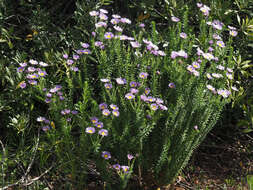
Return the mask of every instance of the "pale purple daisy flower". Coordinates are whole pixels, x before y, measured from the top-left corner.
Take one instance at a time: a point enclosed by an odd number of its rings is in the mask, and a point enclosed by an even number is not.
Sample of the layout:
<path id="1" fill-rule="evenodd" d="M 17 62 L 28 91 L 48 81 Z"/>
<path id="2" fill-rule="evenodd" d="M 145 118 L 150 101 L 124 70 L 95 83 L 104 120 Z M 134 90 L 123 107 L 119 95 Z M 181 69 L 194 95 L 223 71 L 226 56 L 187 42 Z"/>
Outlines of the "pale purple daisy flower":
<path id="1" fill-rule="evenodd" d="M 119 112 L 118 110 L 113 110 L 112 113 L 114 116 L 118 117 L 120 113 Z"/>
<path id="2" fill-rule="evenodd" d="M 100 13 L 99 16 L 100 19 L 103 20 L 107 20 L 108 18 L 108 16 L 103 13 Z"/>
<path id="3" fill-rule="evenodd" d="M 227 98 L 231 93 L 231 92 L 225 89 L 226 90 L 220 89 L 216 91 L 218 92 L 217 93 L 222 96 L 224 97 L 222 98 Z"/>
<path id="4" fill-rule="evenodd" d="M 198 76 L 200 75 L 198 71 L 194 70 L 193 73 L 193 75 Z"/>
<path id="5" fill-rule="evenodd" d="M 27 63 L 25 61 L 24 63 L 20 63 L 18 64 L 22 67 L 26 67 L 27 65 Z"/>
<path id="6" fill-rule="evenodd" d="M 140 23 L 139 26 L 140 28 L 144 28 L 145 26 L 145 24 L 144 23 Z"/>
<path id="7" fill-rule="evenodd" d="M 237 30 L 235 27 L 227 25 L 229 26 L 227 27 L 231 30 Z"/>
<path id="8" fill-rule="evenodd" d="M 209 52 L 213 52 L 215 50 L 211 47 L 209 47 L 208 50 Z"/>
<path id="9" fill-rule="evenodd" d="M 45 124 L 49 124 L 50 122 L 50 120 L 46 119 L 44 121 Z"/>
<path id="10" fill-rule="evenodd" d="M 174 59 L 177 57 L 178 57 L 178 53 L 176 51 L 172 51 L 171 54 L 171 58 Z"/>
<path id="11" fill-rule="evenodd" d="M 35 80 L 29 80 L 28 83 L 32 85 L 37 85 L 38 82 Z"/>
<path id="12" fill-rule="evenodd" d="M 157 99 L 151 96 L 148 96 L 147 98 L 147 102 L 155 102 L 156 100 Z"/>
<path id="13" fill-rule="evenodd" d="M 47 67 L 49 65 L 47 63 L 43 62 L 39 62 L 39 65 L 43 67 Z"/>
<path id="14" fill-rule="evenodd" d="M 87 133 L 91 134 L 95 133 L 95 128 L 93 127 L 87 127 L 85 131 Z"/>
<path id="15" fill-rule="evenodd" d="M 44 71 L 39 71 L 38 74 L 40 77 L 43 77 L 47 75 L 48 74 Z"/>
<path id="16" fill-rule="evenodd" d="M 91 11 L 89 12 L 90 16 L 98 16 L 99 14 L 99 12 L 95 11 Z"/>
<path id="17" fill-rule="evenodd" d="M 121 166 L 119 164 L 115 164 L 114 163 L 113 168 L 119 171 Z"/>
<path id="18" fill-rule="evenodd" d="M 108 88 L 108 90 L 112 88 L 112 84 L 110 83 L 105 83 L 104 85 L 107 90 Z"/>
<path id="19" fill-rule="evenodd" d="M 163 51 L 159 50 L 158 53 L 160 56 L 166 56 L 166 53 Z"/>
<path id="20" fill-rule="evenodd" d="M 75 62 L 73 60 L 69 59 L 68 58 L 67 63 L 69 65 L 71 65 Z"/>
<path id="21" fill-rule="evenodd" d="M 146 39 L 143 39 L 143 42 L 148 45 L 152 43 L 152 42 Z"/>
<path id="22" fill-rule="evenodd" d="M 36 68 L 32 67 L 28 67 L 27 70 L 29 72 L 35 72 L 36 70 Z"/>
<path id="23" fill-rule="evenodd" d="M 180 20 L 180 19 L 174 16 L 172 16 L 171 19 L 173 22 L 179 22 Z"/>
<path id="24" fill-rule="evenodd" d="M 122 169 L 124 173 L 128 173 L 129 171 L 129 166 L 121 166 L 121 170 Z"/>
<path id="25" fill-rule="evenodd" d="M 207 73 L 206 75 L 208 79 L 213 79 L 213 78 L 210 73 Z"/>
<path id="26" fill-rule="evenodd" d="M 216 68 L 220 70 L 225 70 L 225 67 L 221 65 L 217 65 Z"/>
<path id="27" fill-rule="evenodd" d="M 150 105 L 152 110 L 156 111 L 158 109 L 158 105 L 155 103 L 154 103 Z"/>
<path id="28" fill-rule="evenodd" d="M 202 56 L 206 59 L 210 61 L 214 59 L 214 56 L 210 53 L 203 53 Z"/>
<path id="29" fill-rule="evenodd" d="M 84 48 L 88 48 L 90 45 L 87 43 L 81 43 L 81 46 Z"/>
<path id="30" fill-rule="evenodd" d="M 46 96 L 46 97 L 51 98 L 52 96 L 52 94 L 51 93 L 47 93 Z"/>
<path id="31" fill-rule="evenodd" d="M 212 23 L 212 27 L 215 29 L 220 30 L 222 30 L 222 28 L 224 24 L 218 20 L 214 20 Z"/>
<path id="32" fill-rule="evenodd" d="M 142 79 L 146 79 L 148 77 L 148 73 L 142 72 L 139 74 L 139 77 Z"/>
<path id="33" fill-rule="evenodd" d="M 146 102 L 147 100 L 147 96 L 143 94 L 140 96 L 141 100 Z"/>
<path id="34" fill-rule="evenodd" d="M 103 103 L 99 104 L 100 111 L 101 110 L 106 109 L 108 105 L 106 103 Z"/>
<path id="35" fill-rule="evenodd" d="M 133 48 L 137 48 L 141 47 L 141 44 L 136 41 L 132 42 L 130 42 L 130 43 Z"/>
<path id="36" fill-rule="evenodd" d="M 223 75 L 218 73 L 212 73 L 212 76 L 215 78 L 223 78 Z"/>
<path id="37" fill-rule="evenodd" d="M 168 87 L 169 85 L 169 88 L 175 88 L 176 87 L 174 83 L 170 82 L 172 83 L 169 83 Z"/>
<path id="38" fill-rule="evenodd" d="M 37 65 L 39 63 L 35 60 L 31 59 L 30 61 L 29 59 L 29 63 L 33 65 Z"/>
<path id="39" fill-rule="evenodd" d="M 98 122 L 98 118 L 96 117 L 92 117 L 90 118 L 92 123 L 94 124 Z"/>
<path id="40" fill-rule="evenodd" d="M 159 104 L 163 104 L 164 102 L 162 99 L 158 98 L 156 98 L 156 103 Z"/>
<path id="41" fill-rule="evenodd" d="M 50 98 L 46 98 L 45 101 L 46 103 L 50 103 L 51 101 L 51 99 Z"/>
<path id="42" fill-rule="evenodd" d="M 63 54 L 63 57 L 64 59 L 68 59 L 68 54 Z"/>
<path id="43" fill-rule="evenodd" d="M 26 85 L 25 81 L 21 81 L 23 82 L 20 82 L 18 86 L 23 89 L 27 86 Z"/>
<path id="44" fill-rule="evenodd" d="M 131 86 L 129 87 L 137 87 L 137 83 L 135 81 L 131 81 L 129 85 Z"/>
<path id="45" fill-rule="evenodd" d="M 55 87 L 49 90 L 50 93 L 55 93 L 59 90 L 61 90 L 59 88 Z"/>
<path id="46" fill-rule="evenodd" d="M 101 21 L 101 22 L 96 23 L 95 26 L 96 28 L 103 27 L 107 27 L 107 23 Z"/>
<path id="47" fill-rule="evenodd" d="M 204 5 L 201 3 L 197 3 L 197 7 L 200 8 Z"/>
<path id="48" fill-rule="evenodd" d="M 51 129 L 50 128 L 49 126 L 43 126 L 42 129 L 45 133 L 46 132 Z"/>
<path id="49" fill-rule="evenodd" d="M 151 42 L 150 42 L 147 47 L 148 50 L 155 49 L 153 50 L 158 50 L 159 48 L 159 47 Z"/>
<path id="50" fill-rule="evenodd" d="M 104 82 L 109 82 L 110 80 L 111 79 L 103 78 L 101 79 L 100 80 L 100 81 L 106 83 Z"/>
<path id="51" fill-rule="evenodd" d="M 42 69 L 40 68 L 36 68 L 36 71 L 42 71 Z"/>
<path id="52" fill-rule="evenodd" d="M 221 40 L 221 37 L 217 34 L 213 34 L 213 38 L 217 40 Z"/>
<path id="53" fill-rule="evenodd" d="M 100 12 L 106 14 L 108 14 L 108 11 L 104 9 L 99 9 Z"/>
<path id="54" fill-rule="evenodd" d="M 132 41 L 136 40 L 132 37 L 127 37 L 127 40 Z"/>
<path id="55" fill-rule="evenodd" d="M 233 69 L 229 68 L 227 68 L 227 71 L 231 73 L 233 72 Z"/>
<path id="56" fill-rule="evenodd" d="M 216 91 L 214 87 L 213 86 L 208 84 L 207 86 L 206 84 L 207 89 L 209 89 L 211 91 L 215 92 Z"/>
<path id="57" fill-rule="evenodd" d="M 121 21 L 118 19 L 114 18 L 109 21 L 113 24 L 114 24 L 114 25 L 119 23 Z"/>
<path id="58" fill-rule="evenodd" d="M 231 80 L 233 79 L 233 75 L 230 73 L 226 73 L 227 78 Z"/>
<path id="59" fill-rule="evenodd" d="M 122 18 L 120 17 L 122 16 L 118 15 L 113 14 L 112 17 L 118 19 Z"/>
<path id="60" fill-rule="evenodd" d="M 38 74 L 35 73 L 27 75 L 27 77 L 25 78 L 30 79 L 37 79 L 38 78 Z"/>
<path id="61" fill-rule="evenodd" d="M 233 86 L 230 88 L 235 91 L 239 91 L 237 87 Z"/>
<path id="62" fill-rule="evenodd" d="M 18 67 L 17 70 L 17 72 L 22 72 L 26 69 L 23 67 Z"/>
<path id="63" fill-rule="evenodd" d="M 99 47 L 103 46 L 103 42 L 99 41 L 97 41 L 93 44 L 97 47 Z"/>
<path id="64" fill-rule="evenodd" d="M 182 32 L 181 34 L 180 32 L 180 37 L 184 39 L 188 38 L 187 37 L 187 34 Z"/>
<path id="65" fill-rule="evenodd" d="M 203 54 L 204 53 L 198 46 L 197 51 L 197 55 L 199 56 Z"/>
<path id="66" fill-rule="evenodd" d="M 161 110 L 165 110 L 165 111 L 169 109 L 164 105 L 160 104 L 159 105 L 159 106 Z"/>
<path id="67" fill-rule="evenodd" d="M 104 129 L 100 129 L 102 130 L 99 130 L 98 134 L 99 132 L 99 136 L 100 135 L 104 137 L 104 136 L 108 136 L 108 130 Z"/>
<path id="68" fill-rule="evenodd" d="M 188 54 L 183 50 L 181 50 L 177 52 L 177 55 L 181 57 L 187 58 L 188 56 Z"/>
<path id="69" fill-rule="evenodd" d="M 230 29 L 229 34 L 234 37 L 237 36 L 238 32 L 235 30 L 231 30 Z"/>
<path id="70" fill-rule="evenodd" d="M 102 112 L 103 115 L 108 116 L 109 116 L 111 112 L 107 109 L 103 109 Z"/>
<path id="71" fill-rule="evenodd" d="M 110 108 L 114 110 L 118 110 L 119 109 L 117 105 L 113 104 L 110 104 Z"/>
<path id="72" fill-rule="evenodd" d="M 135 88 L 130 88 L 130 93 L 135 94 L 139 92 L 139 90 Z"/>
<path id="73" fill-rule="evenodd" d="M 128 161 L 129 160 L 131 160 L 135 157 L 131 154 L 127 154 Z"/>
<path id="74" fill-rule="evenodd" d="M 131 20 L 130 20 L 127 18 L 122 18 L 121 17 L 120 22 L 124 23 L 131 24 Z"/>
<path id="75" fill-rule="evenodd" d="M 106 151 L 103 151 L 102 153 L 102 157 L 107 160 L 111 158 L 111 156 L 110 152 Z"/>
<path id="76" fill-rule="evenodd" d="M 202 63 L 202 60 L 200 59 L 197 60 L 198 63 Z"/>
<path id="77" fill-rule="evenodd" d="M 114 29 L 119 32 L 122 32 L 123 30 L 121 27 L 117 26 L 113 26 Z"/>
<path id="78" fill-rule="evenodd" d="M 217 41 L 217 45 L 222 48 L 226 47 L 225 46 L 225 43 L 222 41 Z"/>
<path id="79" fill-rule="evenodd" d="M 147 96 L 151 91 L 150 88 L 145 88 L 145 91 L 144 91 Z"/>
<path id="80" fill-rule="evenodd" d="M 209 14 L 210 9 L 211 10 L 208 6 L 204 5 L 200 8 L 200 11 L 206 16 L 210 15 Z"/>
<path id="81" fill-rule="evenodd" d="M 79 113 L 78 112 L 77 110 L 73 110 L 72 109 L 71 114 L 75 115 Z"/>
<path id="82" fill-rule="evenodd" d="M 196 62 L 194 62 L 193 61 L 192 66 L 196 69 L 200 68 L 200 64 Z"/>
<path id="83" fill-rule="evenodd" d="M 77 60 L 81 57 L 78 55 L 73 55 L 73 59 L 76 60 Z"/>
<path id="84" fill-rule="evenodd" d="M 106 32 L 104 35 L 105 38 L 108 39 L 112 39 L 114 36 L 114 34 L 110 32 Z"/>
<path id="85" fill-rule="evenodd" d="M 120 77 L 121 78 L 116 78 L 116 80 L 117 84 L 118 84 L 122 85 L 126 83 L 126 80 Z"/>
<path id="86" fill-rule="evenodd" d="M 97 128 L 103 128 L 103 122 L 96 122 L 95 125 Z"/>
<path id="87" fill-rule="evenodd" d="M 125 95 L 125 99 L 126 98 L 130 100 L 135 98 L 135 94 L 134 96 L 132 93 L 128 93 Z"/>
<path id="88" fill-rule="evenodd" d="M 195 69 L 192 65 L 188 65 L 187 68 L 187 70 L 191 73 L 192 73 L 196 70 Z"/>
<path id="89" fill-rule="evenodd" d="M 38 116 L 36 120 L 38 121 L 36 122 L 43 122 L 45 119 L 45 117 L 40 116 L 39 117 Z"/>

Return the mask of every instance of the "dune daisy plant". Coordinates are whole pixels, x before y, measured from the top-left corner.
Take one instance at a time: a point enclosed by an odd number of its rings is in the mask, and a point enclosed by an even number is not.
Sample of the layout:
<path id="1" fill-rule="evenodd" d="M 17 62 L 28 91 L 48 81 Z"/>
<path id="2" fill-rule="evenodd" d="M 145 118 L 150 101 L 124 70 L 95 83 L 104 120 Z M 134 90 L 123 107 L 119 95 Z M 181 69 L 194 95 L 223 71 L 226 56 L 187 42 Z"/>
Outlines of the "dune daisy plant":
<path id="1" fill-rule="evenodd" d="M 187 10 L 184 15 L 168 14 L 168 26 L 163 36 L 157 31 L 155 22 L 151 22 L 150 26 L 141 24 L 105 9 L 92 10 L 88 13 L 93 24 L 88 38 L 73 45 L 70 50 L 63 51 L 54 64 L 41 62 L 31 59 L 18 64 L 15 72 L 19 77 L 16 90 L 28 94 L 38 101 L 38 105 L 45 109 L 45 114 L 38 114 L 36 121 L 45 141 L 40 148 L 40 158 L 44 159 L 43 164 L 47 164 L 51 160 L 55 160 L 60 163 L 57 169 L 67 175 L 71 174 L 71 181 L 81 181 L 77 189 L 82 189 L 86 182 L 90 171 L 94 171 L 109 189 L 114 189 L 120 184 L 123 189 L 127 187 L 130 178 L 134 176 L 145 181 L 147 177 L 153 177 L 159 186 L 172 183 L 187 163 L 194 151 L 217 122 L 225 105 L 231 101 L 231 96 L 239 91 L 240 87 L 234 78 L 235 64 L 232 58 L 234 52 L 232 43 L 238 32 L 235 27 L 227 26 L 218 20 L 214 19 L 211 8 L 199 2 L 196 6 L 199 10 L 195 23 L 199 30 L 193 30 L 189 22 Z M 60 72 L 50 72 L 50 68 L 60 68 Z M 150 32 L 145 31 L 146 27 L 150 27 Z M 53 150 L 54 154 L 49 152 Z"/>

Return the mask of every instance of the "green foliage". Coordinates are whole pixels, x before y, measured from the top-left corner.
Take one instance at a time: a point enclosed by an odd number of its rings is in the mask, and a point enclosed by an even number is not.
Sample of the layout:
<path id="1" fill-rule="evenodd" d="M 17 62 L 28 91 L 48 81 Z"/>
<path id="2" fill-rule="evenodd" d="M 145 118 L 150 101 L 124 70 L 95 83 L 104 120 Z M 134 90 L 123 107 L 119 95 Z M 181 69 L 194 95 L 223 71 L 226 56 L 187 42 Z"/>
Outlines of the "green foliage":
<path id="1" fill-rule="evenodd" d="M 51 171 L 52 176 L 66 176 L 64 187 L 75 189 L 86 188 L 91 174 L 93 178 L 99 177 L 101 183 L 106 183 L 107 189 L 115 189 L 118 185 L 126 189 L 130 179 L 137 175 L 145 180 L 147 176 L 153 176 L 158 184 L 162 186 L 173 182 L 177 176 L 187 163 L 192 153 L 199 145 L 218 120 L 225 105 L 238 97 L 243 90 L 238 93 L 231 88 L 237 85 L 236 80 L 240 80 L 250 74 L 248 70 L 251 66 L 250 62 L 243 59 L 234 49 L 233 38 L 227 34 L 229 30 L 225 24 L 220 31 L 207 23 L 223 16 L 224 10 L 206 17 L 194 6 L 184 5 L 184 1 L 147 1 L 139 2 L 127 1 L 118 8 L 117 1 L 104 1 L 77 1 L 74 9 L 67 1 L 57 2 L 54 7 L 51 2 L 47 5 L 42 1 L 20 1 L 16 7 L 7 7 L 5 2 L 1 16 L 20 8 L 21 15 L 28 19 L 19 23 L 15 20 L 4 20 L 9 24 L 25 25 L 24 31 L 16 31 L 3 25 L 1 33 L 1 42 L 7 46 L 1 47 L 0 82 L 0 121 L 5 132 L 2 145 L 3 153 L 1 159 L 2 167 L 1 186 L 11 184 L 24 186 L 29 179 L 28 173 L 37 177 L 44 171 Z M 102 6 L 109 6 L 116 10 L 128 5 L 132 12 L 140 4 L 138 14 L 136 20 L 118 23 L 124 32 L 114 30 L 111 22 L 104 20 L 108 27 L 94 26 L 101 18 L 90 16 L 89 12 Z M 242 30 L 248 35 L 251 29 L 251 20 L 242 21 Z M 139 23 L 152 18 L 156 21 L 142 28 Z M 21 164 L 23 169 L 4 173 Z M 181 21 L 177 22 L 171 21 L 171 16 L 180 17 Z M 218 41 L 224 39 L 225 47 L 217 45 Z M 221 3 L 215 1 L 211 6 L 220 7 Z M 101 103 L 107 103 L 108 109 L 101 108 Z M 115 164 L 121 164 L 121 169 L 115 169 Z M 221 39 L 214 39 L 213 34 L 219 35 Z M 188 34 L 186 38 L 180 36 L 184 32 Z M 165 4 L 164 9 L 158 10 L 158 8 Z M 31 166 L 37 172 L 31 173 Z M 20 67 L 26 62 L 29 66 Z M 132 154 L 133 160 L 126 156 Z M 69 14 L 67 8 L 72 8 Z M 7 133 L 13 134 L 7 138 Z M 25 11 L 32 10 L 25 15 Z M 104 11 L 100 9 L 100 15 Z"/>

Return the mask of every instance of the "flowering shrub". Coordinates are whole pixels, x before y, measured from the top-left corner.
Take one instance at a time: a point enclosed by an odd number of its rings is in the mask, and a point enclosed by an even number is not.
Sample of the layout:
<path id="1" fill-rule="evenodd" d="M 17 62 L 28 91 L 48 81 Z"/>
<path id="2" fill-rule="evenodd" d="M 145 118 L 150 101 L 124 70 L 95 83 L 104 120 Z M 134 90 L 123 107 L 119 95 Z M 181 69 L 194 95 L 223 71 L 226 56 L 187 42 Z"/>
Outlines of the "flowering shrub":
<path id="1" fill-rule="evenodd" d="M 107 10 L 101 9 L 93 11 L 89 13 L 94 22 L 94 26 L 90 35 L 90 41 L 81 42 L 77 50 L 63 52 L 57 64 L 40 62 L 35 60 L 25 61 L 17 66 L 17 70 L 20 80 L 16 87 L 23 93 L 27 90 L 46 105 L 46 116 L 38 115 L 37 120 L 38 126 L 44 133 L 40 157 L 43 165 L 55 159 L 58 164 L 58 169 L 65 174 L 71 173 L 71 179 L 76 182 L 78 187 L 84 186 L 92 164 L 110 189 L 114 184 L 120 184 L 122 188 L 126 187 L 131 176 L 136 175 L 145 180 L 151 174 L 160 186 L 171 183 L 187 163 L 193 151 L 201 142 L 217 121 L 225 104 L 229 103 L 231 94 L 239 90 L 233 79 L 234 62 L 232 58 L 233 53 L 232 40 L 238 33 L 233 26 L 225 26 L 221 21 L 215 20 L 210 16 L 211 8 L 198 2 L 200 23 L 198 32 L 194 33 L 190 30 L 187 21 L 187 11 L 182 19 L 172 15 L 169 25 L 166 38 L 162 39 L 156 30 L 155 22 L 150 26 L 152 31 L 149 35 L 146 30 L 147 26 L 142 23 L 138 23 L 136 30 L 132 30 L 133 26 L 132 21 L 127 18 L 114 14 L 110 15 Z M 60 76 L 57 84 L 52 84 L 50 77 Z M 50 73 L 48 68 L 58 68 L 63 72 Z M 223 39 L 224 32 L 230 35 L 228 40 Z M 119 176 L 118 180 L 114 179 L 115 174 Z"/>

